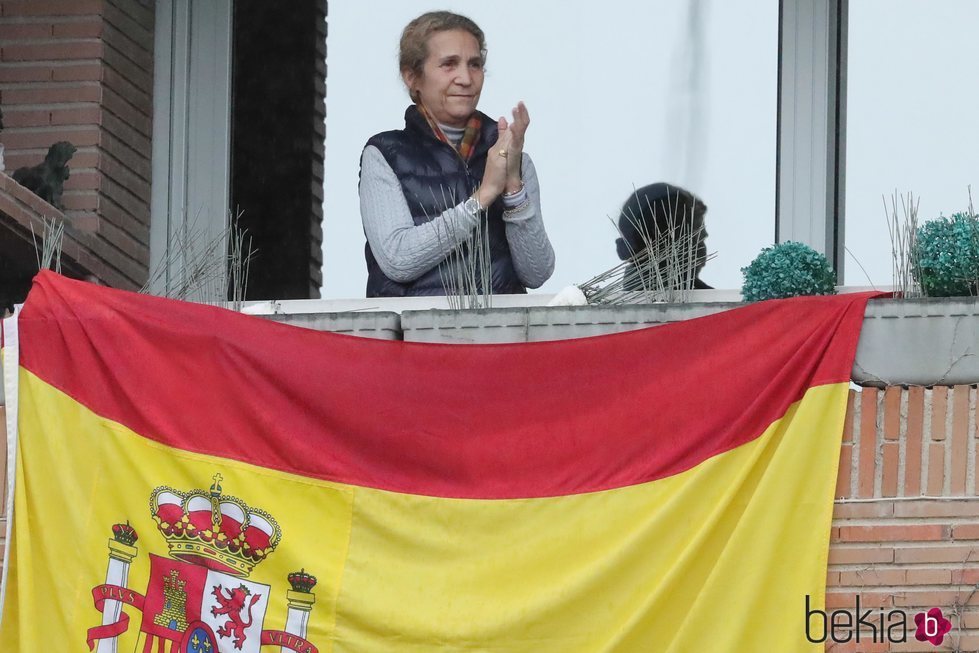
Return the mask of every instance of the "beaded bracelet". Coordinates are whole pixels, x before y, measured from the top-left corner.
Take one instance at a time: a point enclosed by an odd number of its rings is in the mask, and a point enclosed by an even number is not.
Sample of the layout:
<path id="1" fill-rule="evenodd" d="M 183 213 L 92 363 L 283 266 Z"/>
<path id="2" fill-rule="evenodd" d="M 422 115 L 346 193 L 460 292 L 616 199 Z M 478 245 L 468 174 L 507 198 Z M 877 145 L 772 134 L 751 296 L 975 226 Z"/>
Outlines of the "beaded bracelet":
<path id="1" fill-rule="evenodd" d="M 503 217 L 505 218 L 511 215 L 521 212 L 530 206 L 530 201 L 529 196 L 525 201 L 520 204 L 516 206 L 511 208 L 505 209 L 503 213 Z"/>
<path id="2" fill-rule="evenodd" d="M 511 192 L 504 192 L 503 195 L 504 198 L 513 197 L 519 195 L 524 189 L 524 185 L 522 181 L 521 182 L 520 188 L 515 191 Z"/>

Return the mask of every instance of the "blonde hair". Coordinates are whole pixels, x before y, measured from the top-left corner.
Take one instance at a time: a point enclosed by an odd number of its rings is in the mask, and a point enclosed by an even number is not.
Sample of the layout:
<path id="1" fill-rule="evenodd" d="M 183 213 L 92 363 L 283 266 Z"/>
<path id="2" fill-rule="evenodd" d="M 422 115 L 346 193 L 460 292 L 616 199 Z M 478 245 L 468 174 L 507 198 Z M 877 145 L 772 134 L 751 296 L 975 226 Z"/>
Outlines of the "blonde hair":
<path id="1" fill-rule="evenodd" d="M 413 20 L 404 28 L 400 41 L 399 69 L 402 74 L 409 71 L 416 76 L 422 76 L 424 63 L 428 56 L 428 41 L 433 34 L 441 31 L 462 30 L 471 34 L 476 38 L 481 55 L 485 63 L 487 53 L 484 33 L 475 22 L 465 16 L 446 11 L 426 12 Z"/>

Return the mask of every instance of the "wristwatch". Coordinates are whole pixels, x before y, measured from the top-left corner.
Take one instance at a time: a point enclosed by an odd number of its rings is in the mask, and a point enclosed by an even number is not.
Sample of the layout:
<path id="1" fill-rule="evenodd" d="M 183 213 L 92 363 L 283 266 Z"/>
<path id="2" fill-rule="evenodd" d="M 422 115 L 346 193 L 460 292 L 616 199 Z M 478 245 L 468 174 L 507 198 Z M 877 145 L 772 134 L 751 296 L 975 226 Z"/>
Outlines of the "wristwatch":
<path id="1" fill-rule="evenodd" d="M 470 197 L 464 202 L 463 206 L 466 211 L 475 216 L 479 216 L 482 212 L 484 210 L 475 195 Z"/>

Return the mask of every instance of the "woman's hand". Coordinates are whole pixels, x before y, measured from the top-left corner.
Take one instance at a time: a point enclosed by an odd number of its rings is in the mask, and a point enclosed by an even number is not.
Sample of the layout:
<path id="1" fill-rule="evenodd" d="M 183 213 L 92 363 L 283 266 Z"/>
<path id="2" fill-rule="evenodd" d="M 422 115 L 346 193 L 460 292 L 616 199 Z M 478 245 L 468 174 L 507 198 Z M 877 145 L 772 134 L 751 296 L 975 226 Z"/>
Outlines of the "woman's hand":
<path id="1" fill-rule="evenodd" d="M 482 206 L 488 206 L 502 193 L 516 193 L 522 188 L 521 165 L 525 134 L 530 122 L 529 113 L 522 100 L 512 111 L 513 122 L 508 124 L 505 118 L 501 117 L 498 122 L 498 138 L 489 152 L 482 182 L 476 196 Z"/>
<path id="2" fill-rule="evenodd" d="M 511 144 L 509 150 L 506 185 L 506 193 L 512 193 L 518 192 L 522 186 L 521 171 L 522 154 L 524 146 L 525 133 L 530 123 L 529 113 L 522 100 L 512 111 L 513 121 L 508 127 L 511 137 Z"/>
<path id="3" fill-rule="evenodd" d="M 481 206 L 488 207 L 509 187 L 508 180 L 509 162 L 514 155 L 512 151 L 513 141 L 513 132 L 508 127 L 505 119 L 501 117 L 498 122 L 498 139 L 489 150 L 482 180 L 480 186 L 475 195 Z"/>

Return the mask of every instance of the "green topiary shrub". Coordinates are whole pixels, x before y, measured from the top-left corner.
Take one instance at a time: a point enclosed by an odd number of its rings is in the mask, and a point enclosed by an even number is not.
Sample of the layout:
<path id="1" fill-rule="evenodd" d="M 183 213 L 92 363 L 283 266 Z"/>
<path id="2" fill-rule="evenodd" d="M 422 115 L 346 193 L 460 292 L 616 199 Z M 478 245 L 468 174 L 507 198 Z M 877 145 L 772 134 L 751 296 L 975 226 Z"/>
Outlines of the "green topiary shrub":
<path id="1" fill-rule="evenodd" d="M 835 294 L 835 286 L 836 276 L 826 257 L 804 244 L 790 241 L 763 249 L 759 255 L 746 267 L 741 270 L 744 277 L 742 292 L 745 301 L 749 302 L 806 295 L 818 295 Z"/>
<path id="2" fill-rule="evenodd" d="M 979 294 L 979 217 L 969 213 L 956 213 L 949 217 L 943 216 L 920 225 L 917 230 L 912 271 L 926 296 L 973 296 Z"/>

